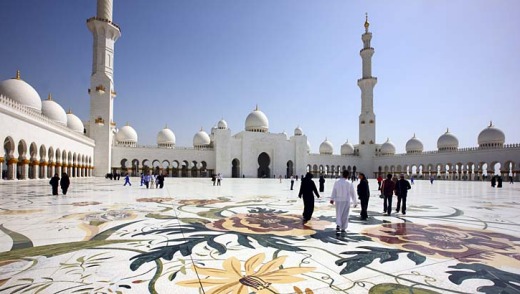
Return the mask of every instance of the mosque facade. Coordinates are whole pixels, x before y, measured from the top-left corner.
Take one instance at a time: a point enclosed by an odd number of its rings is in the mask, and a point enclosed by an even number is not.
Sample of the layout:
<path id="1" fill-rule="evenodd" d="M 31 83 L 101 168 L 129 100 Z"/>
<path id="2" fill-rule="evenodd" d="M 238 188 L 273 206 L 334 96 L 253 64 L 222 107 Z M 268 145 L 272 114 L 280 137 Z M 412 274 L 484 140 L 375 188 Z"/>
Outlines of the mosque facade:
<path id="1" fill-rule="evenodd" d="M 481 131 L 478 137 L 478 146 L 470 148 L 459 148 L 458 138 L 448 130 L 437 140 L 437 150 L 424 152 L 422 142 L 415 135 L 406 143 L 406 154 L 396 154 L 396 147 L 389 139 L 381 144 L 376 143 L 376 117 L 374 112 L 373 91 L 378 79 L 372 75 L 371 59 L 374 53 L 371 43 L 372 36 L 367 18 L 364 25 L 365 31 L 361 37 L 363 46 L 360 52 L 362 63 L 362 76 L 357 82 L 361 92 L 361 111 L 359 117 L 359 140 L 357 144 L 346 142 L 340 146 L 339 154 L 335 152 L 333 144 L 326 139 L 320 144 L 319 153 L 311 153 L 308 138 L 300 127 L 296 127 L 292 135 L 284 133 L 269 133 L 269 119 L 257 106 L 246 118 L 243 131 L 232 135 L 225 120 L 220 120 L 208 133 L 202 129 L 193 136 L 193 147 L 177 147 L 175 133 L 166 126 L 157 133 L 157 146 L 139 146 L 137 132 L 129 125 L 117 128 L 113 118 L 113 101 L 116 96 L 113 75 L 114 69 L 115 43 L 121 35 L 120 27 L 112 21 L 113 0 L 97 0 L 97 15 L 87 20 L 87 26 L 93 36 L 93 63 L 89 90 L 90 100 L 90 117 L 84 122 L 70 111 L 66 112 L 50 95 L 43 102 L 37 91 L 22 79 L 20 72 L 13 78 L 0 82 L 0 136 L 4 143 L 4 152 L 0 154 L 0 164 L 3 180 L 47 179 L 53 175 L 65 172 L 74 177 L 104 176 L 108 173 L 118 173 L 138 176 L 142 173 L 161 173 L 173 177 L 205 177 L 219 173 L 224 177 L 289 177 L 310 172 L 316 175 L 337 176 L 345 169 L 355 172 L 363 172 L 370 177 L 388 173 L 405 173 L 408 177 L 456 180 L 483 180 L 485 176 L 495 174 L 496 170 L 504 177 L 512 176 L 518 181 L 520 177 L 520 144 L 505 144 L 505 134 L 491 123 Z"/>

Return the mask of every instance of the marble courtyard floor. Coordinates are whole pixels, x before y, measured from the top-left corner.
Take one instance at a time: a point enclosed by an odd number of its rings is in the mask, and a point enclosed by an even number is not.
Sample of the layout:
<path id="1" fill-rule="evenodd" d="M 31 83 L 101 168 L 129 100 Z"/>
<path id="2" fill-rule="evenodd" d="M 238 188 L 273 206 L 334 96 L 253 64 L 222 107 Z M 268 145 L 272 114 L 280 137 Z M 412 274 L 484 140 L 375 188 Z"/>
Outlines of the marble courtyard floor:
<path id="1" fill-rule="evenodd" d="M 294 191 L 289 191 L 289 180 L 262 179 L 224 179 L 220 187 L 213 187 L 209 178 L 167 178 L 165 189 L 143 189 L 134 177 L 131 187 L 122 187 L 123 181 L 111 181 L 99 178 L 73 179 L 67 196 L 51 196 L 48 180 L 0 182 L 0 293 L 333 293 L 520 293 L 520 183 L 504 183 L 503 189 L 492 189 L 488 183 L 436 181 L 433 185 L 425 181 L 416 181 L 408 197 L 408 210 L 406 215 L 393 212 L 391 216 L 384 216 L 374 180 L 370 181 L 372 195 L 369 206 L 369 220 L 359 220 L 359 208 L 353 208 L 348 233 L 335 237 L 334 208 L 328 202 L 333 181 L 327 180 L 325 191 L 317 202 L 312 220 L 304 225 L 301 221 L 302 202 L 296 197 L 300 182 L 296 182 Z"/>

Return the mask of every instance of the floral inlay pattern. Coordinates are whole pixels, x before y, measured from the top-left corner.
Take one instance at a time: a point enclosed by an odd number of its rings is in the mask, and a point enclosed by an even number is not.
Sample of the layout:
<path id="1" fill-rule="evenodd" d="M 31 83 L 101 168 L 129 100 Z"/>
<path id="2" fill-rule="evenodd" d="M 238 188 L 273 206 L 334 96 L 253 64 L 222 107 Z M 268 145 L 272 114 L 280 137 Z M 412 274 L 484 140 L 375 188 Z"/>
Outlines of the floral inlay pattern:
<path id="1" fill-rule="evenodd" d="M 405 250 L 412 251 L 437 258 L 454 258 L 462 262 L 483 262 L 498 265 L 506 263 L 512 265 L 520 266 L 520 247 L 513 242 L 520 241 L 520 238 L 504 234 L 481 230 L 450 226 L 437 224 L 425 225 L 410 223 L 391 223 L 372 228 L 364 231 L 364 234 L 372 237 L 377 241 L 393 245 Z"/>
<path id="2" fill-rule="evenodd" d="M 277 284 L 290 284 L 305 280 L 297 275 L 315 270 L 315 267 L 285 267 L 281 268 L 287 256 L 280 256 L 264 264 L 265 256 L 264 252 L 250 257 L 244 264 L 244 270 L 241 269 L 241 263 L 236 257 L 231 257 L 225 260 L 222 265 L 223 269 L 209 268 L 204 268 L 194 265 L 193 269 L 200 275 L 209 277 L 207 279 L 182 281 L 176 284 L 187 287 L 200 287 L 200 286 L 212 288 L 204 293 L 208 294 L 227 293 L 247 294 L 253 292 L 258 294 L 267 293 L 276 293 L 280 292 L 272 285 Z"/>
<path id="3" fill-rule="evenodd" d="M 245 214 L 237 214 L 231 217 L 225 218 L 206 225 L 210 229 L 220 231 L 233 231 L 254 234 L 271 234 L 279 236 L 307 236 L 316 233 L 316 230 L 322 230 L 329 226 L 331 222 L 314 219 L 307 225 L 302 225 L 302 220 L 301 216 L 293 214 L 259 213 L 249 213 Z"/>

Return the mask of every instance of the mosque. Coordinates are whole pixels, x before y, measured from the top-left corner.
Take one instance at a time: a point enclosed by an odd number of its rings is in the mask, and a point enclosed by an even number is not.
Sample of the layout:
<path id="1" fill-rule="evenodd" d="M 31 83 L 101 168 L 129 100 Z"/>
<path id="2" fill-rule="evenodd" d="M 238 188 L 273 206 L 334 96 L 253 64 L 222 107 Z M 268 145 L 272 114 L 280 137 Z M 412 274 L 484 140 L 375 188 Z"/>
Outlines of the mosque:
<path id="1" fill-rule="evenodd" d="M 115 92 L 113 74 L 114 45 L 121 35 L 120 27 L 112 21 L 113 0 L 97 0 L 97 15 L 87 20 L 88 29 L 93 33 L 93 58 L 91 78 L 89 89 L 90 101 L 90 117 L 83 121 L 54 101 L 50 93 L 45 101 L 30 84 L 23 80 L 19 71 L 15 77 L 0 82 L 0 138 L 4 143 L 4 152 L 0 154 L 0 165 L 3 180 L 13 180 L 46 179 L 55 174 L 67 173 L 72 177 L 103 176 L 108 173 L 128 173 L 134 176 L 147 172 L 161 173 L 173 177 L 205 177 L 218 173 L 225 177 L 264 177 L 301 175 L 307 172 L 329 176 L 338 176 L 343 169 L 361 172 L 372 178 L 382 173 L 404 173 L 409 177 L 476 181 L 498 172 L 504 177 L 512 176 L 517 182 L 520 178 L 520 144 L 505 144 L 505 134 L 491 123 L 481 131 L 478 137 L 478 146 L 470 148 L 459 148 L 458 138 L 448 130 L 437 139 L 437 150 L 424 151 L 422 142 L 415 135 L 406 142 L 406 154 L 396 154 L 396 147 L 389 139 L 382 143 L 376 143 L 376 117 L 374 112 L 373 91 L 378 79 L 372 75 L 371 59 L 375 51 L 371 46 L 372 34 L 369 30 L 368 18 L 364 24 L 364 32 L 361 37 L 363 46 L 360 52 L 362 60 L 362 76 L 357 82 L 361 92 L 361 111 L 359 117 L 359 140 L 357 144 L 346 142 L 341 146 L 338 154 L 331 142 L 326 140 L 320 144 L 319 153 L 311 153 L 308 139 L 301 127 L 296 127 L 292 135 L 269 132 L 269 120 L 258 106 L 247 116 L 243 131 L 232 134 L 225 120 L 218 121 L 209 134 L 202 129 L 193 136 L 193 147 L 177 147 L 174 133 L 166 126 L 158 131 L 156 147 L 143 147 L 138 145 L 138 134 L 129 124 L 118 128 L 113 118 Z"/>

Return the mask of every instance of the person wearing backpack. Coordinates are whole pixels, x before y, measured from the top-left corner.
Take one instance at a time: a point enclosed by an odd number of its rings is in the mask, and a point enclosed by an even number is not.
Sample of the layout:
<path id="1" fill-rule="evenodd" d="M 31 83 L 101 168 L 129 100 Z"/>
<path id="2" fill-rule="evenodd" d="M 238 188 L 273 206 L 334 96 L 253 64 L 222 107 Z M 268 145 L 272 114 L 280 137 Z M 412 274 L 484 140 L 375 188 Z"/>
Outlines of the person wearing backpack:
<path id="1" fill-rule="evenodd" d="M 386 213 L 387 215 L 391 215 L 392 198 L 395 188 L 395 182 L 392 181 L 392 174 L 388 173 L 390 174 L 387 174 L 387 178 L 383 181 L 381 189 L 384 196 L 383 213 Z"/>

